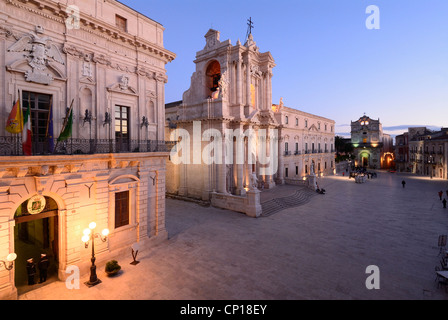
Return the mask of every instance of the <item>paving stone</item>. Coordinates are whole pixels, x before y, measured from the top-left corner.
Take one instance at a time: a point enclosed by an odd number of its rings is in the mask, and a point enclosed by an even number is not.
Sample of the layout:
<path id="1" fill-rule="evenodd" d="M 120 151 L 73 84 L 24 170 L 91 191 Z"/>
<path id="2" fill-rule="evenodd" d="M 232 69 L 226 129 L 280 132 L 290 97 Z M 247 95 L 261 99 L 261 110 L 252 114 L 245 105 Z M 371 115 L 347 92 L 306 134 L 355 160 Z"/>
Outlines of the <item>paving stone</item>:
<path id="1" fill-rule="evenodd" d="M 443 300 L 448 297 L 443 288 L 437 289 L 434 269 L 439 262 L 437 242 L 439 234 L 448 234 L 448 209 L 443 209 L 436 192 L 448 189 L 448 181 L 381 172 L 377 179 L 368 180 L 365 184 L 356 184 L 353 179 L 339 176 L 320 178 L 319 185 L 326 189 L 327 195 L 314 195 L 305 203 L 284 209 L 268 216 L 254 219 L 238 213 L 211 207 L 207 208 L 194 203 L 171 199 L 166 200 L 166 216 L 169 239 L 160 245 L 142 251 L 137 258 L 141 263 L 134 267 L 126 263 L 133 261 L 130 256 L 117 257 L 123 268 L 123 272 L 118 278 L 107 278 L 101 274 L 102 284 L 90 289 L 83 285 L 77 290 L 68 290 L 63 282 L 55 282 L 21 296 L 22 300 L 49 299 L 81 299 L 222 300 L 290 300 L 313 299 L 349 300 L 354 299 Z M 304 191 L 302 186 L 281 186 L 261 193 L 262 201 L 291 196 Z M 380 290 L 368 290 L 364 284 L 368 276 L 366 269 L 371 264 L 380 268 Z M 404 190 L 400 183 L 404 177 L 408 181 Z"/>

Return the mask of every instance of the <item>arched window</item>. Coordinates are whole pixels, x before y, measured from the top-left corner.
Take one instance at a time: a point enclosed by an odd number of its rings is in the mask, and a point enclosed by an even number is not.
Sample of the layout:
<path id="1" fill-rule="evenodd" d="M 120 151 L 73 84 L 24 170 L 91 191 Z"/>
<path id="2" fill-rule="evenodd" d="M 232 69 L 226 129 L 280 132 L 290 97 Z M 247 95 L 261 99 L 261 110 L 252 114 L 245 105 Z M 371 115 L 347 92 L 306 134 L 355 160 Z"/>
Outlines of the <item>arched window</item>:
<path id="1" fill-rule="evenodd" d="M 221 78 L 221 68 L 219 62 L 215 60 L 213 60 L 209 65 L 207 68 L 206 73 L 206 79 L 207 97 L 211 97 L 213 93 L 217 91 L 219 87 L 219 82 Z"/>

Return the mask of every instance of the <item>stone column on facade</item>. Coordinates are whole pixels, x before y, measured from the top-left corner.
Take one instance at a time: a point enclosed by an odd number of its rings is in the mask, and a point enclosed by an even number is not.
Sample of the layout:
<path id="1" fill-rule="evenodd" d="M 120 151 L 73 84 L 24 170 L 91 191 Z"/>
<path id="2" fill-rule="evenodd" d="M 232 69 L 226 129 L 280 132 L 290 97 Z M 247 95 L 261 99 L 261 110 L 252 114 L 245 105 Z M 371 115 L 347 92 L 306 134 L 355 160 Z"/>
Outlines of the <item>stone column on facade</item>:
<path id="1" fill-rule="evenodd" d="M 236 194 L 241 196 L 245 196 L 246 192 L 243 185 L 244 181 L 244 166 L 245 152 L 244 143 L 244 139 L 241 135 L 236 138 L 237 142 L 234 151 L 236 154 L 236 162 L 235 162 L 237 178 L 237 183 Z M 240 133 L 242 136 L 243 132 L 243 127 L 244 126 L 240 125 Z M 238 148 L 240 144 L 242 144 L 242 148 Z M 242 155 L 237 153 L 242 152 Z"/>
<path id="2" fill-rule="evenodd" d="M 270 162 L 275 161 L 274 160 L 274 157 L 278 157 L 281 155 L 277 155 L 275 151 L 270 147 L 272 147 L 272 143 L 271 139 L 274 139 L 274 137 L 272 137 L 270 132 L 268 131 L 266 145 L 267 143 L 266 147 L 268 151 Z M 273 174 L 272 174 L 265 176 L 266 185 L 265 187 L 269 189 L 270 189 L 274 188 L 276 184 L 275 183 Z M 272 130 L 272 128 L 268 129 L 268 130 Z M 271 163 L 270 164 L 270 166 L 272 166 Z M 280 143 L 279 146 L 280 148 Z"/>
<path id="3" fill-rule="evenodd" d="M 166 183 L 165 179 L 166 175 L 166 170 L 164 169 L 162 170 L 156 170 L 156 178 L 155 176 L 156 182 L 156 223 L 155 228 L 156 226 L 155 235 L 161 240 L 168 239 L 168 234 L 166 229 L 165 214 L 165 205 Z"/>
<path id="4" fill-rule="evenodd" d="M 241 106 L 242 104 L 242 89 L 243 91 L 242 84 L 242 62 L 240 57 L 238 57 L 238 59 L 236 62 L 237 66 L 236 79 L 236 94 L 237 100 L 236 98 L 237 105 Z"/>
<path id="5" fill-rule="evenodd" d="M 272 80 L 271 80 L 273 75 L 272 72 L 271 68 L 269 68 L 267 73 L 268 79 L 268 84 L 267 82 L 268 88 L 267 87 L 268 97 L 268 103 L 267 108 L 270 109 L 271 109 L 272 103 Z"/>
<path id="6" fill-rule="evenodd" d="M 146 240 L 147 236 L 147 232 L 149 216 L 150 208 L 150 189 L 153 183 L 152 175 L 150 179 L 150 172 L 146 170 L 141 164 L 138 171 L 138 177 L 140 180 L 139 186 L 137 194 L 136 201 L 138 203 L 138 207 L 136 211 L 137 214 L 136 219 L 136 224 L 138 225 L 137 234 L 137 238 L 136 236 L 138 242 Z"/>
<path id="7" fill-rule="evenodd" d="M 251 80 L 250 61 L 249 52 L 247 53 L 246 72 L 246 94 L 247 100 L 246 105 L 249 106 L 249 111 L 252 106 L 251 91 Z"/>
<path id="8" fill-rule="evenodd" d="M 165 134 L 164 129 L 165 131 L 165 126 L 160 124 L 165 123 L 165 100 L 164 102 L 165 96 L 165 85 L 167 82 L 166 75 L 161 75 L 158 77 L 156 77 L 157 102 L 155 106 L 155 116 L 159 125 L 157 126 L 157 140 L 160 141 L 165 140 Z"/>
<path id="9" fill-rule="evenodd" d="M 13 300 L 17 299 L 18 294 L 17 289 L 15 285 L 15 266 L 12 270 L 7 270 L 2 266 L 0 269 L 0 300 Z M 1 248 L 7 248 L 10 250 L 2 250 L 4 256 L 0 257 L 0 259 L 5 260 L 6 256 L 10 253 L 14 253 L 14 233 L 15 221 L 13 217 L 11 220 L 0 222 L 0 226 L 1 230 L 5 230 L 3 239 L 0 242 L 2 244 Z"/>
<path id="10" fill-rule="evenodd" d="M 284 178 L 284 156 L 281 151 L 281 147 L 283 139 L 280 137 L 279 136 L 278 153 L 278 167 L 277 184 L 283 185 L 285 183 Z"/>
<path id="11" fill-rule="evenodd" d="M 246 192 L 243 186 L 244 174 L 244 164 L 237 164 L 237 195 L 245 196 Z"/>
<path id="12" fill-rule="evenodd" d="M 69 264 L 75 265 L 75 262 L 80 262 L 80 255 L 76 255 L 73 261 L 68 261 L 67 244 L 67 232 L 65 232 L 67 229 L 67 210 L 58 209 L 58 220 L 59 224 L 58 229 L 60 230 L 64 230 L 64 232 L 60 232 L 60 236 L 58 236 L 59 263 L 58 270 L 58 279 L 65 280 L 68 276 L 66 270 Z"/>
<path id="13" fill-rule="evenodd" d="M 213 169 L 215 165 L 214 163 L 209 164 L 203 162 L 201 166 L 202 170 L 202 178 L 203 182 L 202 195 L 202 200 L 207 201 L 210 199 L 210 194 L 214 188 L 213 177 Z"/>
<path id="14" fill-rule="evenodd" d="M 226 125 L 223 125 L 221 130 L 222 134 L 222 153 L 221 157 L 222 161 L 221 164 L 218 164 L 217 185 L 217 191 L 220 193 L 227 193 L 227 170 L 226 155 L 227 147 L 226 149 L 227 143 L 227 137 L 225 133 L 226 127 Z"/>

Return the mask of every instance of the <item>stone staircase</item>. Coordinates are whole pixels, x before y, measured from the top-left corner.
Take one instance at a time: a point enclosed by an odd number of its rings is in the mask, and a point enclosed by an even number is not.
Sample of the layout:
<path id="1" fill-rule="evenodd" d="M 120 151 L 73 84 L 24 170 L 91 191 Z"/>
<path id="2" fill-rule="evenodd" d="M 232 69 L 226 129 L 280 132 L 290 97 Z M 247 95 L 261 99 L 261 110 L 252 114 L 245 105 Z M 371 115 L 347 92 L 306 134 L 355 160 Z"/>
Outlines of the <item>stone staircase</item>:
<path id="1" fill-rule="evenodd" d="M 288 208 L 298 207 L 303 205 L 309 202 L 311 198 L 317 195 L 317 193 L 307 188 L 301 188 L 295 191 L 295 193 L 289 196 L 284 197 L 280 198 L 275 198 L 261 203 L 262 208 L 262 212 L 261 216 L 266 217 L 274 214 Z"/>

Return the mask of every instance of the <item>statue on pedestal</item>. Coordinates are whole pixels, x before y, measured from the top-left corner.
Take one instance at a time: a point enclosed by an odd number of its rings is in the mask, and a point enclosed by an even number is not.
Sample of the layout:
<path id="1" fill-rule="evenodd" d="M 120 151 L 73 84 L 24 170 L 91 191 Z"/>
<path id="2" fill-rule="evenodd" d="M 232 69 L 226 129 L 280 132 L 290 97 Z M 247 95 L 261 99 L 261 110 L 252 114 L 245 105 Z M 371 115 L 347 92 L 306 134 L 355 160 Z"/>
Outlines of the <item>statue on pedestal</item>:
<path id="1" fill-rule="evenodd" d="M 255 172 L 253 172 L 250 176 L 250 190 L 258 190 L 257 185 L 258 187 L 258 179 Z"/>

